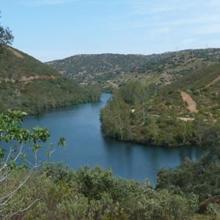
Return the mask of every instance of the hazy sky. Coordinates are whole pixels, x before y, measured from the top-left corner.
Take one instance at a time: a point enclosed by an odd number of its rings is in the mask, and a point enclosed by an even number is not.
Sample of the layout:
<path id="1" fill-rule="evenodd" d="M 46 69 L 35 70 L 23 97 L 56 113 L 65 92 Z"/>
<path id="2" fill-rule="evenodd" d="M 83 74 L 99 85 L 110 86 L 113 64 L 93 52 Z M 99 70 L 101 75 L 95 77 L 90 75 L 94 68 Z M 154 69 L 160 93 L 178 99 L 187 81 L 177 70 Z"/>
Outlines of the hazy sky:
<path id="1" fill-rule="evenodd" d="M 133 53 L 146 54 L 191 48 L 220 47 L 220 0 L 0 0 L 0 9 L 2 13 L 1 23 L 10 27 L 15 35 L 14 47 L 25 51 L 43 61 L 66 57 L 74 54 L 91 53 Z"/>

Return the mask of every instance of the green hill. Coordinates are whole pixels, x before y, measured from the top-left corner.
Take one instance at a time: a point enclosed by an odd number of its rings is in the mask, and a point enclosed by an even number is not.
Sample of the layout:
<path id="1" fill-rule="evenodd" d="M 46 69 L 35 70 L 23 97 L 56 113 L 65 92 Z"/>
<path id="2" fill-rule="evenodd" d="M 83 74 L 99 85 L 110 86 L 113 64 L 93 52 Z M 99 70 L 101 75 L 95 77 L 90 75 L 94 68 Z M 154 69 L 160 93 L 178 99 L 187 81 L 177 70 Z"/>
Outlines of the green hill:
<path id="1" fill-rule="evenodd" d="M 131 141 L 148 144 L 167 146 L 194 145 L 204 145 L 208 146 L 210 142 L 214 143 L 219 140 L 220 128 L 220 101 L 219 97 L 220 91 L 220 64 L 215 64 L 191 72 L 168 85 L 163 86 L 152 83 L 150 85 L 144 81 L 134 81 L 125 85 L 115 92 L 111 101 L 102 112 L 102 119 L 103 129 L 106 135 L 112 137 L 122 140 Z"/>
<path id="2" fill-rule="evenodd" d="M 49 109 L 54 108 L 90 101 L 94 101 L 99 99 L 99 92 L 96 88 L 82 87 L 72 80 L 66 79 L 60 75 L 57 71 L 47 65 L 44 64 L 30 56 L 14 48 L 3 46 L 0 51 L 0 111 L 3 111 L 7 109 L 21 109 L 31 113 L 35 113 L 48 110 Z"/>
<path id="3" fill-rule="evenodd" d="M 99 84 L 103 88 L 116 88 L 112 101 L 107 106 L 102 112 L 102 121 L 103 129 L 106 135 L 115 138 L 126 141 L 132 141 L 141 143 L 168 146 L 191 145 L 205 145 L 209 138 L 215 140 L 215 137 L 210 136 L 213 130 L 219 132 L 220 106 L 219 96 L 220 82 L 220 49 L 200 49 L 196 50 L 188 50 L 149 55 L 131 55 L 111 54 L 89 55 L 79 55 L 60 60 L 49 62 L 55 69 L 69 78 L 73 78 L 80 83 L 85 84 Z"/>
<path id="4" fill-rule="evenodd" d="M 153 81 L 159 84 L 168 84 L 174 81 L 180 77 L 189 74 L 193 71 L 198 68 L 216 63 L 220 62 L 220 49 L 199 49 L 197 50 L 187 50 L 175 52 L 170 52 L 161 54 L 145 55 L 131 55 L 113 54 L 79 55 L 73 56 L 65 59 L 48 62 L 48 64 L 55 68 L 59 72 L 84 84 L 100 84 L 102 87 L 107 88 L 117 87 L 126 83 L 134 79 L 140 79 L 138 80 L 148 79 L 148 81 Z"/>

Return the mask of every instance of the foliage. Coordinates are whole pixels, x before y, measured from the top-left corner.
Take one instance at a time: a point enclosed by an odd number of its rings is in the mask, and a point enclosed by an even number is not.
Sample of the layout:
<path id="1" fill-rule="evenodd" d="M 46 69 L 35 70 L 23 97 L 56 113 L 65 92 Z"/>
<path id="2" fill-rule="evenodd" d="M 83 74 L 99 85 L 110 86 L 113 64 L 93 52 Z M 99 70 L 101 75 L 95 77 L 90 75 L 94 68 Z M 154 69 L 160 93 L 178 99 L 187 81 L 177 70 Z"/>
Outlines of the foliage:
<path id="1" fill-rule="evenodd" d="M 22 123 L 24 118 L 27 114 L 25 112 L 15 111 L 9 111 L 6 113 L 0 113 L 0 144 L 1 142 L 0 151 L 0 191 L 0 218 L 6 218 L 7 216 L 13 214 L 6 211 L 9 210 L 14 212 L 18 211 L 16 209 L 12 209 L 10 204 L 14 197 L 16 197 L 19 192 L 27 183 L 36 168 L 37 169 L 40 165 L 38 157 L 38 153 L 43 143 L 47 142 L 50 136 L 48 130 L 43 128 L 37 128 L 39 127 L 28 129 L 22 127 Z M 32 201 L 23 209 L 29 209 L 36 201 L 34 197 Z M 63 145 L 65 139 L 61 138 L 59 142 L 60 145 Z M 10 177 L 16 177 L 16 181 L 12 181 Z M 34 159 L 31 159 L 31 154 L 28 152 L 32 152 Z M 19 175 L 20 170 L 25 172 L 23 172 Z"/>
<path id="2" fill-rule="evenodd" d="M 197 206 L 197 199 L 193 195 L 187 196 L 171 193 L 166 190 L 156 191 L 150 187 L 144 184 L 125 180 L 113 177 L 110 171 L 103 171 L 98 168 L 92 169 L 84 168 L 75 172 L 64 168 L 47 166 L 46 168 L 36 173 L 31 179 L 13 199 L 9 205 L 9 212 L 15 208 L 19 210 L 26 206 L 35 198 L 40 199 L 33 207 L 26 212 L 16 212 L 15 218 L 30 219 L 118 219 L 146 219 L 170 220 L 174 219 L 178 220 L 191 218 Z M 14 175 L 10 181 L 16 181 L 17 175 Z M 25 170 L 16 171 L 21 175 Z"/>
<path id="3" fill-rule="evenodd" d="M 219 201 L 220 191 L 220 159 L 219 144 L 218 147 L 211 148 L 210 150 L 200 161 L 196 162 L 187 161 L 178 168 L 173 170 L 161 170 L 158 177 L 157 189 L 164 189 L 175 192 L 175 193 L 182 192 L 186 195 L 192 193 L 198 196 L 199 202 L 199 211 L 203 213 L 205 212 L 210 214 L 214 217 L 212 218 L 217 220 L 220 215 L 220 205 Z"/>
<path id="4" fill-rule="evenodd" d="M 125 84 L 132 80 L 152 80 L 158 84 L 167 84 L 181 78 L 182 76 L 189 75 L 196 69 L 215 63 L 219 63 L 220 57 L 220 49 L 200 49 L 198 50 L 187 50 L 160 54 L 144 55 L 134 55 L 130 54 L 126 55 L 120 54 L 110 54 L 78 55 L 59 60 L 48 62 L 49 65 L 53 67 L 58 71 L 68 77 L 74 79 L 78 82 L 86 84 L 98 84 L 105 89 L 111 89 Z"/>
<path id="5" fill-rule="evenodd" d="M 219 147 L 211 148 L 211 151 L 204 156 L 200 161 L 196 162 L 187 161 L 178 168 L 174 170 L 161 170 L 158 175 L 158 179 L 157 188 L 164 189 L 171 189 L 176 191 L 180 190 L 185 193 L 193 193 L 199 196 L 200 202 L 212 196 L 220 195 L 220 158 Z"/>
<path id="6" fill-rule="evenodd" d="M 25 112 L 15 111 L 9 111 L 5 114 L 0 112 L 0 126 L 1 124 L 0 131 L 0 141 L 3 142 L 9 143 L 14 141 L 20 144 L 24 144 L 30 142 L 36 144 L 39 142 L 45 142 L 47 141 L 49 137 L 49 133 L 47 129 L 38 128 L 34 128 L 30 130 L 21 127 L 23 119 L 27 115 Z"/>
<path id="7" fill-rule="evenodd" d="M 20 163 L 16 163 L 12 166 L 7 163 L 7 178 L 0 182 L 0 200 L 1 202 L 0 217 L 6 219 L 37 219 L 41 220 L 52 219 L 83 219 L 87 220 L 99 219 L 108 220 L 112 219 L 151 220 L 187 220 L 192 219 L 199 206 L 199 202 L 208 195 L 217 195 L 219 192 L 219 150 L 218 153 L 213 152 L 197 163 L 190 163 L 179 168 L 175 171 L 177 174 L 173 175 L 172 171 L 161 171 L 156 189 L 152 188 L 149 183 L 132 181 L 119 178 L 113 176 L 111 171 L 104 171 L 99 168 L 82 168 L 78 171 L 74 171 L 60 165 L 46 164 L 39 169 L 32 170 L 31 166 L 20 166 L 30 159 L 22 157 Z M 36 154 L 41 144 L 47 141 L 49 134 L 47 130 L 39 128 L 26 129 L 22 127 L 22 123 L 25 113 L 17 111 L 10 111 L 6 114 L 0 113 L 0 127 L 1 141 L 9 143 L 4 147 L 13 146 L 17 147 L 24 143 L 29 147 L 33 147 L 34 154 Z M 210 203 L 207 213 L 209 217 L 218 215 L 218 207 L 214 203 Z M 9 161 L 13 161 L 17 154 L 8 156 L 3 154 L 2 159 L 9 158 Z M 59 142 L 61 144 L 65 142 L 62 137 Z M 6 202 L 1 199 L 7 195 Z M 5 176 L 4 173 L 1 178 Z"/>
<path id="8" fill-rule="evenodd" d="M 105 134 L 107 136 L 126 141 L 133 141 L 139 143 L 166 146 L 186 146 L 190 145 L 203 146 L 208 146 L 216 144 L 220 141 L 220 126 L 219 122 L 220 118 L 220 98 L 219 100 L 220 82 L 219 73 L 220 65 L 213 65 L 197 71 L 176 81 L 169 85 L 163 86 L 157 86 L 155 83 L 149 84 L 144 81 L 132 81 L 123 86 L 118 90 L 113 93 L 113 98 L 102 111 L 101 117 L 102 121 L 102 127 Z M 181 95 L 181 91 L 186 91 L 197 103 L 198 112 L 189 112 L 186 105 L 183 101 Z"/>
<path id="9" fill-rule="evenodd" d="M 8 45 L 12 44 L 12 42 L 14 38 L 12 34 L 12 33 L 9 28 L 6 27 L 6 28 L 1 25 L 0 26 L 0 47 L 2 47 L 4 45 Z"/>

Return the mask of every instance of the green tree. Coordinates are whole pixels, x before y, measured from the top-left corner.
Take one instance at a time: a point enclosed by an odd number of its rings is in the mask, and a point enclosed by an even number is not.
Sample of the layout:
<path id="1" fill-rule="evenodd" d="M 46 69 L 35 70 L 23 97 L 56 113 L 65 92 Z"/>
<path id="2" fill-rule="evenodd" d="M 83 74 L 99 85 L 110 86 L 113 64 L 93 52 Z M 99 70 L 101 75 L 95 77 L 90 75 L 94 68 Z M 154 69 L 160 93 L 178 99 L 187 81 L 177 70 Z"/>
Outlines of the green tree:
<path id="1" fill-rule="evenodd" d="M 14 37 L 11 31 L 8 27 L 5 27 L 0 24 L 0 46 L 5 45 L 11 45 L 13 41 Z M 1 19 L 1 15 L 0 17 Z"/>
<path id="2" fill-rule="evenodd" d="M 40 165 L 38 157 L 38 153 L 43 143 L 47 142 L 50 136 L 49 131 L 43 128 L 34 128 L 28 129 L 22 127 L 22 123 L 26 114 L 25 112 L 15 111 L 9 111 L 6 113 L 0 113 L 0 144 L 1 142 L 0 151 L 0 212 L 0 219 L 6 216 L 12 216 L 15 211 L 12 207 L 9 211 L 9 213 L 5 213 L 5 210 L 8 210 L 7 206 L 10 201 L 18 192 L 25 185 L 32 175 L 34 170 L 36 170 Z M 12 174 L 17 172 L 15 171 L 22 168 L 26 170 L 25 175 L 22 175 L 18 182 L 12 183 L 12 187 L 10 189 L 4 190 L 4 186 L 10 184 L 10 179 Z M 21 210 L 26 210 L 31 207 L 34 203 L 38 201 L 38 198 L 36 198 L 28 204 L 27 207 L 21 207 Z M 24 148 L 30 148 L 34 159 L 27 158 L 25 152 L 29 151 Z M 61 138 L 58 143 L 62 146 L 64 144 L 64 140 L 65 139 Z"/>

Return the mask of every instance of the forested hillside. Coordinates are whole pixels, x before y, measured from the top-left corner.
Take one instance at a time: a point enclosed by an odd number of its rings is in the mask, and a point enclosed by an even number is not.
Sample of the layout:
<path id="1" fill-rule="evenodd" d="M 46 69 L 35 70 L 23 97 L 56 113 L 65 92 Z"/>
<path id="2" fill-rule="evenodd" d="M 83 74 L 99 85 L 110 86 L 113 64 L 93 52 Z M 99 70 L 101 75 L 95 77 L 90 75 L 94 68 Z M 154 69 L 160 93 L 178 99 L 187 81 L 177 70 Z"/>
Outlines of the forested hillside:
<path id="1" fill-rule="evenodd" d="M 149 83 L 144 81 L 134 81 L 127 84 L 115 92 L 112 99 L 107 106 L 102 112 L 102 120 L 103 130 L 106 135 L 120 140 L 131 141 L 141 143 L 165 146 L 196 145 L 208 145 L 210 141 L 215 143 L 220 133 L 220 126 L 219 122 L 220 118 L 220 101 L 219 97 L 220 89 L 220 65 L 215 64 L 208 67 L 197 70 L 185 76 L 169 85 L 163 86 L 159 86 L 153 83 L 149 85 Z"/>
<path id="2" fill-rule="evenodd" d="M 48 64 L 64 75 L 74 79 L 83 84 L 95 84 L 97 83 L 104 88 L 116 88 L 132 80 L 137 79 L 141 80 L 145 79 L 160 84 L 168 84 L 185 75 L 189 74 L 193 71 L 203 66 L 206 66 L 220 61 L 220 49 L 199 49 L 197 50 L 187 50 L 176 52 L 170 52 L 161 54 L 145 55 L 133 55 L 111 54 L 87 55 L 77 55 L 65 59 L 48 62 Z"/>
<path id="3" fill-rule="evenodd" d="M 4 111 L 8 109 L 22 109 L 30 113 L 36 113 L 59 107 L 80 103 L 91 101 L 97 101 L 99 98 L 99 90 L 93 87 L 83 87 L 76 84 L 78 83 L 63 77 L 55 70 L 30 56 L 14 48 L 7 46 L 1 46 L 0 55 L 0 111 Z"/>

